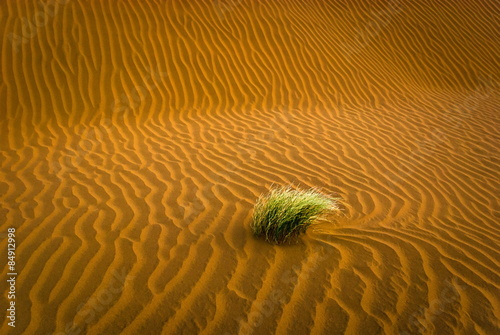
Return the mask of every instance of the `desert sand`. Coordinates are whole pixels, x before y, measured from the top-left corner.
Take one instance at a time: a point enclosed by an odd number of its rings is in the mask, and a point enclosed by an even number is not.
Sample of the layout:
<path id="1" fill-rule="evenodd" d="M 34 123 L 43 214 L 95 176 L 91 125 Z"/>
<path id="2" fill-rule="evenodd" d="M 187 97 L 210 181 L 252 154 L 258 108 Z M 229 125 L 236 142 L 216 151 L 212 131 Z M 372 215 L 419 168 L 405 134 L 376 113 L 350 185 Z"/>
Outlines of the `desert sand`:
<path id="1" fill-rule="evenodd" d="M 1 57 L 0 110 L 0 286 L 1 334 L 498 334 L 500 310 L 499 112 L 500 108 L 500 7 L 497 1 L 269 1 L 235 0 L 184 1 L 10 0 L 0 2 Z M 277 246 L 253 237 L 249 227 L 254 201 L 273 184 L 316 187 L 342 198 L 343 217 L 311 227 L 297 244 Z M 15 227 L 15 299 L 8 298 L 7 231 Z M 8 325 L 6 309 L 15 301 L 15 328 Z"/>

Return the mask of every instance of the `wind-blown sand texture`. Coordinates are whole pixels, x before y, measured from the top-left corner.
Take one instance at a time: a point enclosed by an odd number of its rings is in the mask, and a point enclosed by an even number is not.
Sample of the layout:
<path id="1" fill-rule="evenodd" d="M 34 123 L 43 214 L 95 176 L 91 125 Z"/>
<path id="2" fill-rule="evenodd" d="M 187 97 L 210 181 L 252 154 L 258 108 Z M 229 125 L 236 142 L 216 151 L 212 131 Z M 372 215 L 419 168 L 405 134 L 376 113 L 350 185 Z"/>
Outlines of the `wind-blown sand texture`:
<path id="1" fill-rule="evenodd" d="M 7 227 L 17 228 L 16 328 L 9 327 L 4 317 L 1 334 L 492 334 L 499 331 L 500 300 L 499 111 L 500 4 L 496 1 L 282 1 L 225 0 L 205 1 L 105 1 L 49 0 L 46 5 L 30 0 L 7 0 L 0 3 L 1 56 L 0 117 L 0 261 L 2 265 L 0 311 L 7 309 Z M 318 187 L 343 198 L 345 217 L 309 230 L 297 245 L 275 246 L 253 237 L 249 227 L 254 201 L 274 183 Z"/>

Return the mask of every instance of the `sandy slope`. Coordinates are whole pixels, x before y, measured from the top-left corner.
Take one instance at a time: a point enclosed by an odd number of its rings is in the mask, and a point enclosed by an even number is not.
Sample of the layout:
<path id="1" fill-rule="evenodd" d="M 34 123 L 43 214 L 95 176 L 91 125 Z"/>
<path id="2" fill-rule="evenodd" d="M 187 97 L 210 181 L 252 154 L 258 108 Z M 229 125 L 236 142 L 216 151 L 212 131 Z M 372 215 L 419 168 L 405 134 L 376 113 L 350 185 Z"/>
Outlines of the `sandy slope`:
<path id="1" fill-rule="evenodd" d="M 7 309 L 6 231 L 11 225 L 17 229 L 16 329 L 2 322 L 1 334 L 422 334 L 492 334 L 498 331 L 500 314 L 499 221 L 499 79 L 499 4 L 495 1 L 250 1 L 102 1 L 50 0 L 45 7 L 32 1 L 1 1 L 0 166 L 1 310 Z M 347 217 L 311 230 L 298 245 L 276 247 L 252 237 L 248 228 L 255 199 L 273 183 L 291 183 L 319 187 L 342 196 Z"/>

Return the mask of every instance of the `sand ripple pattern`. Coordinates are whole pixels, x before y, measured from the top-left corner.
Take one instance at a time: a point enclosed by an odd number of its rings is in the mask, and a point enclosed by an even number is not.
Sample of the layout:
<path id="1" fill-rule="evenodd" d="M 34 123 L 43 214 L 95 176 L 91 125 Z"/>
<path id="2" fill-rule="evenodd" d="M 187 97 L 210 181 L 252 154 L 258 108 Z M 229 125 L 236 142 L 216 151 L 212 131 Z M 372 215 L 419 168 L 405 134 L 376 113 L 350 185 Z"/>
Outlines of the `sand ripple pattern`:
<path id="1" fill-rule="evenodd" d="M 500 243 L 500 172 L 499 5 L 497 1 L 265 1 L 241 0 L 181 1 L 6 0 L 0 3 L 1 56 L 0 111 L 0 249 L 5 251 L 7 227 L 17 227 L 17 328 L 1 323 L 0 334 L 487 334 L 499 333 Z M 312 230 L 298 245 L 276 247 L 251 237 L 249 224 L 255 199 L 273 183 L 318 186 L 343 198 L 345 217 Z M 2 252 L 0 310 L 8 308 L 6 254 Z"/>

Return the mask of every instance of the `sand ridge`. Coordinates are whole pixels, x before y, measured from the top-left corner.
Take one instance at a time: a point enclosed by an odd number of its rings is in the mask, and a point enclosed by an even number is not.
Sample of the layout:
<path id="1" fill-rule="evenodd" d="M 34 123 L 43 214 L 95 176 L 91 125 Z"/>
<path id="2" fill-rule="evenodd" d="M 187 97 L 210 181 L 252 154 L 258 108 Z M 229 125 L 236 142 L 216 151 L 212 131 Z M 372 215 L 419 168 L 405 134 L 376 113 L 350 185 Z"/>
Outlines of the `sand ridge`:
<path id="1" fill-rule="evenodd" d="M 1 54 L 0 111 L 0 250 L 7 250 L 6 227 L 16 227 L 18 269 L 16 329 L 2 322 L 1 334 L 391 334 L 440 333 L 492 334 L 498 331 L 500 271 L 499 260 L 499 121 L 498 8 L 496 1 L 236 1 L 129 1 L 125 2 L 56 0 L 44 4 L 8 0 L 0 5 Z M 311 230 L 297 245 L 275 247 L 251 236 L 249 227 L 254 201 L 274 183 L 319 187 L 343 198 L 345 216 Z M 1 285 L 0 308 L 8 306 L 7 287 Z"/>

